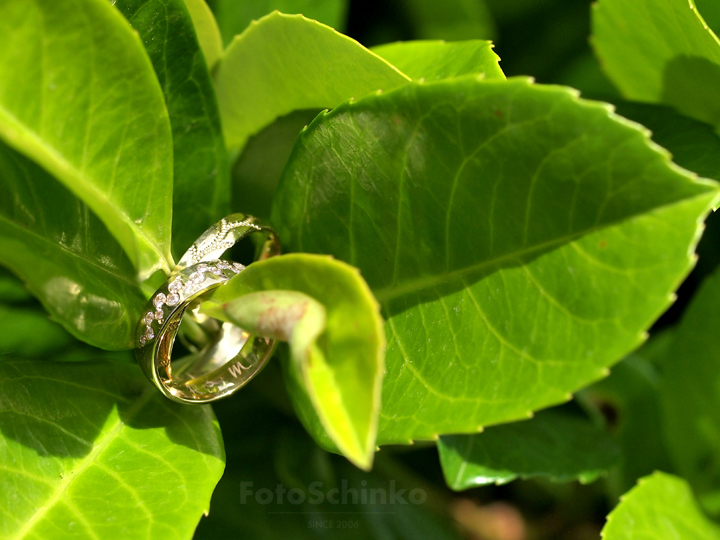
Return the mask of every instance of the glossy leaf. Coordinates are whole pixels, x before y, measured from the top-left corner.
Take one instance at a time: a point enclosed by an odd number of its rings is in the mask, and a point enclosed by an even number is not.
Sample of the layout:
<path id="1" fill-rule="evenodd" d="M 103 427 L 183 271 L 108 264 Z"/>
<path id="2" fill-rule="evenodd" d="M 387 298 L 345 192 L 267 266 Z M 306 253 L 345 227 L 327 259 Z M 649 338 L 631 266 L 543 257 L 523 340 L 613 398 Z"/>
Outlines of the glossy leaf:
<path id="1" fill-rule="evenodd" d="M 0 361 L 0 457 L 3 466 L 0 470 L 0 536 L 7 539 L 68 537 L 113 539 L 170 537 L 191 539 L 200 516 L 208 510 L 210 496 L 223 471 L 224 461 L 221 437 L 211 409 L 206 406 L 184 406 L 171 403 L 146 381 L 136 365 L 120 363 L 57 364 L 40 361 Z"/>
<path id="2" fill-rule="evenodd" d="M 214 304 L 225 304 L 225 313 L 228 318 L 259 333 L 288 341 L 292 355 L 290 370 L 301 383 L 327 433 L 343 454 L 360 467 L 366 469 L 371 466 L 375 449 L 385 341 L 378 305 L 356 269 L 327 257 L 298 254 L 278 257 L 254 263 L 213 295 Z M 301 294 L 288 296 L 288 291 Z M 205 308 L 205 313 L 216 313 Z"/>
<path id="3" fill-rule="evenodd" d="M 348 0 L 256 0 L 239 2 L 235 0 L 212 0 L 212 5 L 220 27 L 225 44 L 229 44 L 235 36 L 240 34 L 250 25 L 253 20 L 258 20 L 274 11 L 290 14 L 300 14 L 336 29 L 342 31 L 344 27 L 348 6 Z"/>
<path id="4" fill-rule="evenodd" d="M 441 2 L 434 0 L 404 0 L 405 6 L 414 25 L 416 35 L 421 39 L 457 41 L 457 40 L 480 39 L 493 39 L 495 32 L 495 27 L 493 19 L 483 0 L 445 0 Z"/>
<path id="5" fill-rule="evenodd" d="M 692 266 L 692 251 L 699 236 L 699 224 L 718 194 L 714 183 L 700 180 L 671 164 L 666 153 L 648 141 L 646 131 L 610 113 L 606 105 L 580 100 L 568 89 L 532 85 L 528 80 L 486 81 L 469 78 L 429 84 L 409 84 L 393 92 L 371 96 L 318 117 L 300 137 L 282 179 L 273 210 L 273 221 L 285 243 L 293 250 L 330 254 L 359 268 L 383 307 L 388 339 L 379 444 L 398 443 L 449 433 L 474 433 L 482 426 L 525 418 L 528 412 L 567 400 L 570 393 L 606 375 L 608 367 L 643 342 L 645 330 L 670 303 L 671 294 Z"/>
<path id="6" fill-rule="evenodd" d="M 698 12 L 693 0 L 600 0 L 593 8 L 593 44 L 603 66 L 613 82 L 627 98 L 638 101 L 666 103 L 693 117 L 716 125 L 720 124 L 720 99 L 717 88 L 720 83 L 720 41 L 708 27 Z"/>
<path id="7" fill-rule="evenodd" d="M 0 261 L 21 277 L 31 292 L 40 300 L 51 316 L 77 338 L 95 346 L 107 349 L 125 349 L 133 347 L 135 328 L 146 302 L 135 278 L 135 270 L 120 246 L 94 214 L 62 185 L 32 161 L 0 142 Z"/>
<path id="8" fill-rule="evenodd" d="M 457 77 L 473 74 L 478 75 L 482 74 L 489 79 L 505 79 L 504 75 L 498 64 L 500 59 L 493 51 L 492 43 L 488 41 L 475 41 L 452 42 L 448 43 L 441 41 L 417 41 L 401 42 L 374 47 L 372 51 L 386 60 L 408 76 L 415 80 L 423 79 L 427 81 Z"/>
<path id="9" fill-rule="evenodd" d="M 720 274 L 716 271 L 698 290 L 686 312 L 665 353 L 662 362 L 663 383 L 662 388 L 663 406 L 666 423 L 666 438 L 673 458 L 683 476 L 689 480 L 700 498 L 715 492 L 720 488 L 720 355 L 717 346 L 717 334 L 720 329 Z M 715 507 L 713 511 L 718 512 L 720 508 Z"/>
<path id="10" fill-rule="evenodd" d="M 489 428 L 483 433 L 472 435 L 455 435 L 440 437 L 438 448 L 445 478 L 451 488 L 458 490 L 489 484 L 504 484 L 519 478 L 543 477 L 560 482 L 579 480 L 583 483 L 592 482 L 605 473 L 617 462 L 619 451 L 616 443 L 603 431 L 584 418 L 553 410 L 541 411 L 532 419 Z"/>
<path id="11" fill-rule="evenodd" d="M 720 528 L 701 513 L 686 482 L 680 478 L 662 473 L 656 473 L 640 480 L 637 486 L 625 495 L 618 506 L 610 513 L 602 534 L 603 540 L 666 540 L 671 538 L 675 540 L 716 540 L 720 538 Z"/>
<path id="12" fill-rule="evenodd" d="M 95 212 L 121 244 L 143 277 L 169 267 L 172 184 L 172 142 L 169 122 L 161 92 L 138 37 L 109 2 L 102 0 L 80 0 L 73 2 L 40 0 L 33 2 L 1 2 L 0 12 L 0 139 L 42 165 Z"/>
<path id="13" fill-rule="evenodd" d="M 229 213 L 230 186 L 228 165 L 218 110 L 213 87 L 204 57 L 193 29 L 193 22 L 182 0 L 118 0 L 115 4 L 139 33 L 151 60 L 164 94 L 172 128 L 174 162 L 173 205 L 173 252 L 179 258 L 208 227 Z"/>
<path id="14" fill-rule="evenodd" d="M 208 69 L 212 70 L 223 54 L 223 46 L 221 34 L 216 21 L 212 12 L 204 0 L 185 0 L 185 4 L 191 16 L 197 37 L 199 43 L 203 52 Z"/>
<path id="15" fill-rule="evenodd" d="M 226 143 L 230 149 L 243 147 L 248 138 L 278 118 L 295 110 L 334 107 L 351 98 L 359 98 L 378 90 L 388 90 L 406 83 L 409 79 L 386 62 L 355 41 L 338 33 L 331 28 L 303 17 L 274 13 L 253 24 L 229 45 L 216 73 L 216 85 Z"/>

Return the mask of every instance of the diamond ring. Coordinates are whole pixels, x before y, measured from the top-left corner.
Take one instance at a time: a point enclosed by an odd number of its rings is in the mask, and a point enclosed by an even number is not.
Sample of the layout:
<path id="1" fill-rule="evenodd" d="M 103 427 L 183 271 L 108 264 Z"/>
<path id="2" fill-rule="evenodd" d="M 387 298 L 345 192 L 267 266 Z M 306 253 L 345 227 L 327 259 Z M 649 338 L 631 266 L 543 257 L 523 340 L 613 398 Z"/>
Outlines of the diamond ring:
<path id="1" fill-rule="evenodd" d="M 166 397 L 184 403 L 206 403 L 228 396 L 242 387 L 262 369 L 274 350 L 275 340 L 253 335 L 234 325 L 200 314 L 199 307 L 210 293 L 244 270 L 244 266 L 238 263 L 220 259 L 223 253 L 245 237 L 252 235 L 259 237 L 255 260 L 262 260 L 280 253 L 280 243 L 274 231 L 256 218 L 240 214 L 234 214 L 225 218 L 206 231 L 183 256 L 168 279 L 150 298 L 137 327 L 135 352 L 137 360 L 148 379 L 155 384 Z M 179 338 L 189 354 L 171 361 L 172 352 L 181 324 L 188 326 Z"/>

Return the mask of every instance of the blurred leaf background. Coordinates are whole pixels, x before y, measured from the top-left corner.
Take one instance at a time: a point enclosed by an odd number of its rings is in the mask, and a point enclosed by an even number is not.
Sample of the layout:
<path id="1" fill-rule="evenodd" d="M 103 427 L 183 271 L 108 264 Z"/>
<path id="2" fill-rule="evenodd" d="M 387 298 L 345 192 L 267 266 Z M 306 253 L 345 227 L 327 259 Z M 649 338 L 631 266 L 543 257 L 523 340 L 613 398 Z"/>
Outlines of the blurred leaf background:
<path id="1" fill-rule="evenodd" d="M 688 370 L 668 369 L 668 357 L 683 348 L 682 338 L 693 342 L 704 365 L 714 367 L 712 336 L 692 334 L 701 323 L 718 324 L 712 311 L 718 294 L 717 279 L 708 283 L 705 300 L 692 308 L 686 321 L 678 325 L 703 280 L 720 264 L 720 219 L 712 213 L 698 250 L 698 264 L 679 290 L 677 300 L 653 327 L 649 344 L 613 368 L 611 376 L 580 392 L 575 400 L 527 421 L 491 428 L 477 438 L 445 436 L 440 443 L 441 463 L 435 443 L 419 442 L 412 446 L 385 446 L 376 454 L 373 470 L 365 474 L 345 459 L 318 447 L 296 417 L 280 363 L 274 362 L 243 392 L 214 406 L 227 454 L 227 468 L 212 497 L 209 516 L 202 519 L 195 538 L 239 537 L 260 538 L 469 538 L 481 540 L 597 540 L 609 512 L 640 477 L 659 470 L 684 476 L 692 482 L 706 512 L 717 515 L 720 508 L 715 479 L 720 469 L 718 455 L 703 455 L 704 441 L 682 421 L 683 398 L 663 389 L 663 376 L 688 377 Z M 666 108 L 626 102 L 605 75 L 591 48 L 591 3 L 583 0 L 303 0 L 209 0 L 226 46 L 253 21 L 271 12 L 300 13 L 338 29 L 368 47 L 414 39 L 493 39 L 505 76 L 530 75 L 540 83 L 564 84 L 579 89 L 583 96 L 614 103 L 621 114 L 652 129 L 655 141 L 671 150 L 677 163 L 711 179 L 720 176 L 717 136 L 711 127 Z M 181 99 L 173 102 L 174 89 L 195 80 L 196 107 L 210 91 L 210 82 L 196 63 L 191 72 L 173 71 L 161 82 L 168 101 L 169 122 L 181 148 L 188 149 L 174 165 L 182 183 L 174 196 L 192 200 L 194 178 L 210 179 L 222 196 L 213 196 L 212 216 L 229 207 L 269 218 L 273 193 L 300 130 L 312 121 L 322 107 L 338 104 L 297 101 L 300 110 L 276 119 L 250 138 L 234 162 L 223 154 L 217 117 L 201 126 L 207 132 L 202 144 L 182 134 L 204 114 Z M 55 359 L 70 361 L 109 356 L 74 340 L 67 331 L 49 319 L 45 311 L 7 271 L 0 270 L 0 352 L 19 358 L 35 358 L 52 352 Z M 420 505 L 375 505 L 365 501 L 344 505 L 264 505 L 252 496 L 242 503 L 243 483 L 252 483 L 253 489 L 306 486 L 320 480 L 326 489 L 343 485 L 422 490 L 427 499 Z M 609 535 L 627 533 L 622 520 L 634 504 L 663 511 L 677 499 L 682 513 L 699 517 L 686 483 L 658 474 L 631 492 L 628 507 L 617 510 Z M 196 236 L 211 216 L 200 213 L 183 216 L 173 243 L 177 252 Z M 679 448 L 662 440 L 663 410 L 682 411 L 673 418 L 674 430 L 694 444 Z M 144 2 L 125 1 L 120 5 L 139 27 L 179 20 L 157 21 L 133 10 Z M 712 28 L 720 26 L 720 8 L 715 0 L 698 0 L 698 7 Z M 358 523 L 357 527 L 337 531 L 310 525 L 326 520 Z M 124 371 L 121 378 L 128 400 L 137 399 L 136 380 Z M 219 475 L 218 448 L 208 449 L 210 475 Z M 191 419 L 213 434 L 213 424 L 209 415 Z M 483 460 L 484 467 L 464 467 L 457 456 Z M 165 50 L 148 50 L 157 71 Z M 516 441 L 532 441 L 534 453 L 519 451 Z M 689 151 L 679 133 L 692 135 L 695 145 Z M 703 434 L 714 435 L 710 410 Z M 717 531 L 703 524 L 702 534 L 713 539 Z M 232 202 L 223 199 L 227 183 L 232 183 Z M 560 469 L 550 459 L 557 453 L 564 457 Z M 130 353 L 110 353 L 124 361 L 132 361 Z M 101 376 L 92 371 L 84 376 L 95 384 Z M 560 427 L 567 437 L 547 437 Z M 712 403 L 713 388 L 707 388 L 707 402 Z M 137 436 L 130 424 L 127 437 Z M 332 441 L 319 441 L 330 450 Z M 19 169 L 33 166 L 20 161 Z"/>

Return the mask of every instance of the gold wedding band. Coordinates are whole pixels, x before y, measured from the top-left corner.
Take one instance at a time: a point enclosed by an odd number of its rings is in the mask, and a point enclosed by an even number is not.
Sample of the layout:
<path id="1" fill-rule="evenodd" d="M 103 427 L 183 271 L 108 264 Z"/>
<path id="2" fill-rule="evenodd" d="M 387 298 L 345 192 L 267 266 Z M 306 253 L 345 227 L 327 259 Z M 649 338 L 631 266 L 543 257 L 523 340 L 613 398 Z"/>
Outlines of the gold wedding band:
<path id="1" fill-rule="evenodd" d="M 146 376 L 169 399 L 185 403 L 207 403 L 230 395 L 244 386 L 259 372 L 273 353 L 275 340 L 253 335 L 234 325 L 200 314 L 199 307 L 207 298 L 210 293 L 244 270 L 243 264 L 220 259 L 225 252 L 242 239 L 252 235 L 259 237 L 255 260 L 261 260 L 280 254 L 280 244 L 275 231 L 256 218 L 241 214 L 233 214 L 216 223 L 201 236 L 183 256 L 168 279 L 152 296 L 138 325 L 136 337 L 136 358 Z M 172 351 L 181 324 L 188 324 L 184 342 L 191 354 L 171 362 Z"/>

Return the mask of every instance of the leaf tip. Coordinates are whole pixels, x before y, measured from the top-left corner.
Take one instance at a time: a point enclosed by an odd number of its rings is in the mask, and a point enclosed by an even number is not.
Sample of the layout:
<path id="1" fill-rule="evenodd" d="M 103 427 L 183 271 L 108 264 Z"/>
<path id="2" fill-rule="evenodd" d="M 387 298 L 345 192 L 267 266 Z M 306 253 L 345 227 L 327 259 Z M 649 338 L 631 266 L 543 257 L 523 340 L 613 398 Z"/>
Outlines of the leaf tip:
<path id="1" fill-rule="evenodd" d="M 355 466 L 364 471 L 368 472 L 372 470 L 374 454 L 374 451 L 370 451 L 369 453 L 362 455 L 358 454 L 351 456 L 346 454 L 346 456 Z"/>

